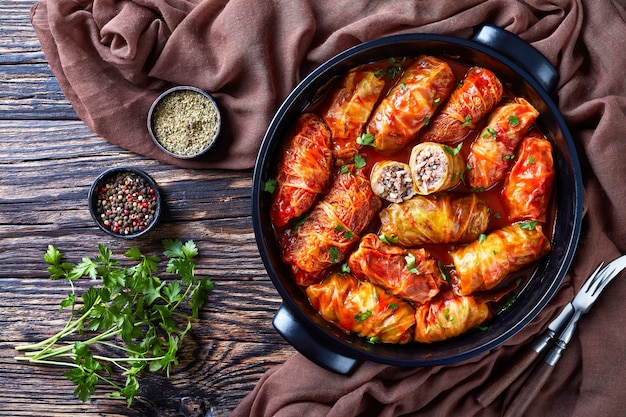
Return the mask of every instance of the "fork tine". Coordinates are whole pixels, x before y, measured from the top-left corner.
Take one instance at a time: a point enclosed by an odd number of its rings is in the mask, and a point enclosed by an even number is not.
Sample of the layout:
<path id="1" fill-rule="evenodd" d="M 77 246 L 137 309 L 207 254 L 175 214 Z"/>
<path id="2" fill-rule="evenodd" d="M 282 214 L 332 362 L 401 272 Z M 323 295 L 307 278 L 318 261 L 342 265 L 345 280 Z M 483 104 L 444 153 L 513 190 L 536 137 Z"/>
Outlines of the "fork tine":
<path id="1" fill-rule="evenodd" d="M 594 294 L 601 292 L 604 288 L 609 283 L 617 276 L 618 276 L 623 269 L 626 268 L 626 257 L 623 256 L 613 261 L 604 268 L 599 275 L 602 276 L 599 283 L 593 291 Z"/>
<path id="2" fill-rule="evenodd" d="M 582 286 L 579 291 L 582 292 L 588 292 L 590 287 L 597 281 L 599 280 L 598 276 L 599 276 L 601 270 L 604 264 L 603 261 L 589 277 Z"/>

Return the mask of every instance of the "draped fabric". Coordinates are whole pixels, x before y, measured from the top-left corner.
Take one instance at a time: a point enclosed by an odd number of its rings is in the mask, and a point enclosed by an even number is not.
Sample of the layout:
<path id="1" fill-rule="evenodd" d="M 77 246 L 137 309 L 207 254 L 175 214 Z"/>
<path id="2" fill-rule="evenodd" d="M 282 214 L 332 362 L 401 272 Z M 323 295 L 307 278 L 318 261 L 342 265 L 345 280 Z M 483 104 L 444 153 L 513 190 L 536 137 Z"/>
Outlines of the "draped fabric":
<path id="1" fill-rule="evenodd" d="M 626 54 L 623 47 L 626 36 L 626 6 L 623 0 L 584 1 L 580 0 L 372 0 L 43 0 L 33 6 L 31 20 L 60 87 L 82 120 L 105 140 L 136 153 L 186 168 L 251 169 L 266 128 L 280 103 L 303 77 L 329 58 L 351 46 L 386 35 L 421 32 L 470 37 L 474 26 L 490 22 L 514 33 L 542 52 L 558 70 L 560 79 L 554 96 L 575 140 L 583 172 L 585 212 L 580 244 L 570 272 L 551 303 L 530 325 L 499 348 L 460 364 L 416 369 L 393 367 L 366 361 L 349 377 L 329 373 L 297 354 L 265 374 L 254 389 L 232 413 L 233 417 L 248 416 L 500 416 L 511 399 L 519 382 L 484 411 L 474 399 L 475 390 L 506 367 L 551 320 L 601 261 L 608 261 L 626 251 L 626 165 L 623 159 L 626 148 Z M 626 276 L 614 281 L 589 314 L 582 319 L 573 340 L 529 411 L 528 416 L 618 416 L 626 410 L 626 333 L 621 328 L 621 318 L 626 312 Z M 164 155 L 152 144 L 146 130 L 146 115 L 153 100 L 167 87 L 180 84 L 193 85 L 213 94 L 223 111 L 224 129 L 216 151 L 199 159 L 177 160 Z"/>

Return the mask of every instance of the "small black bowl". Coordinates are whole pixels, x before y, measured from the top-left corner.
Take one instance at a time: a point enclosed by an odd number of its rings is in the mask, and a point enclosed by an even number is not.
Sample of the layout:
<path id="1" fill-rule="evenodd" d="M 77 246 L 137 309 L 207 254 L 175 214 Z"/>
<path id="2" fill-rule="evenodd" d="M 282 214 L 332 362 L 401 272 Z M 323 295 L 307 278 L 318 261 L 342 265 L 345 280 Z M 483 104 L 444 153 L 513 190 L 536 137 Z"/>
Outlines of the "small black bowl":
<path id="1" fill-rule="evenodd" d="M 210 94 L 198 88 L 190 86 L 176 86 L 165 91 L 154 101 L 149 110 L 147 118 L 147 127 L 149 135 L 158 148 L 165 153 L 176 158 L 187 159 L 198 157 L 208 152 L 216 143 L 221 130 L 221 115 L 218 105 Z"/>
<path id="2" fill-rule="evenodd" d="M 141 170 L 129 167 L 120 167 L 107 170 L 99 175 L 92 184 L 88 197 L 88 203 L 90 214 L 98 226 L 111 236 L 123 238 L 136 238 L 150 231 L 158 223 L 162 210 L 162 200 L 156 182 L 147 174 Z"/>

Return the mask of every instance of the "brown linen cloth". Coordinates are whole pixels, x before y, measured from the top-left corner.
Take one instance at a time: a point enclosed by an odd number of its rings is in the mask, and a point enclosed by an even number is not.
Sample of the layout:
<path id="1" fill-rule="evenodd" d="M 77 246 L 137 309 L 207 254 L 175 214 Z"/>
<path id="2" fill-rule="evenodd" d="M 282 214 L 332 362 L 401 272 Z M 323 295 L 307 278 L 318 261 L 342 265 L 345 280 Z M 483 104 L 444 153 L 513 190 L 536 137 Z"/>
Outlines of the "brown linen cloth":
<path id="1" fill-rule="evenodd" d="M 400 368 L 365 362 L 349 377 L 336 375 L 319 368 L 297 353 L 283 365 L 271 368 L 231 416 L 501 416 L 519 384 L 514 386 L 485 411 L 473 399 L 477 389 L 504 368 L 560 310 L 596 265 L 626 252 L 626 164 L 623 157 L 626 151 L 626 11 L 623 1 L 537 0 L 453 0 L 387 1 L 327 0 L 233 0 L 229 1 L 141 0 L 48 0 L 33 6 L 32 21 L 58 82 L 81 118 L 105 139 L 136 152 L 188 167 L 201 168 L 221 167 L 237 169 L 251 167 L 264 132 L 275 110 L 297 81 L 334 54 L 360 42 L 394 33 L 425 32 L 469 36 L 474 25 L 491 22 L 521 36 L 548 57 L 561 75 L 557 91 L 560 108 L 575 138 L 583 171 L 585 199 L 585 214 L 580 245 L 570 273 L 551 303 L 534 322 L 501 347 L 460 364 L 416 369 Z M 528 412 L 528 416 L 613 417 L 626 414 L 626 332 L 624 328 L 626 285 L 625 275 L 613 282 L 590 313 L 584 317 L 562 360 Z M 191 84 L 214 94 L 225 113 L 226 127 L 218 156 L 192 161 L 169 160 L 151 144 L 145 131 L 145 115 L 153 99 L 170 84 Z"/>

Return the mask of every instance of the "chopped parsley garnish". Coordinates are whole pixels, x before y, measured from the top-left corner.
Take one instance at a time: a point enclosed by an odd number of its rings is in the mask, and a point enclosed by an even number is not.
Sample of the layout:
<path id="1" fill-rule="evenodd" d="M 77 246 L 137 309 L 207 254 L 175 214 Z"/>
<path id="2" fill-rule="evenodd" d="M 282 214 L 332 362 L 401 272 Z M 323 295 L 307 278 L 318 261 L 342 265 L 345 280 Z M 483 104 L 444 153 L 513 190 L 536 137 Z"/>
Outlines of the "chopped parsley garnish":
<path id="1" fill-rule="evenodd" d="M 416 260 L 416 259 L 413 253 L 409 252 L 405 257 L 405 260 L 407 264 L 407 268 L 411 273 L 416 274 L 418 271 L 416 267 L 415 268 Z"/>
<path id="2" fill-rule="evenodd" d="M 359 313 L 355 316 L 355 320 L 360 323 L 366 320 L 372 315 L 372 311 L 370 310 L 366 310 L 365 312 L 361 312 Z"/>
<path id="3" fill-rule="evenodd" d="M 388 245 L 392 245 L 397 243 L 398 241 L 398 236 L 392 235 L 389 236 L 382 234 L 380 235 L 379 236 L 379 240 L 384 243 Z"/>
<path id="4" fill-rule="evenodd" d="M 356 139 L 357 144 L 365 146 L 370 146 L 374 147 L 374 143 L 375 137 L 373 134 L 369 133 L 364 133 Z"/>
<path id="5" fill-rule="evenodd" d="M 512 115 L 508 118 L 510 126 L 515 126 L 519 125 L 519 120 L 517 116 L 513 115 Z"/>
<path id="6" fill-rule="evenodd" d="M 472 116 L 468 114 L 465 118 L 465 121 L 461 126 L 465 127 L 470 126 L 472 122 L 471 117 Z"/>
<path id="7" fill-rule="evenodd" d="M 264 187 L 264 191 L 266 192 L 273 193 L 276 189 L 277 185 L 277 181 L 274 179 L 269 179 L 265 182 Z"/>
<path id="8" fill-rule="evenodd" d="M 455 148 L 452 148 L 446 145 L 443 145 L 445 152 L 453 156 L 456 156 L 461 151 L 463 144 L 461 141 Z"/>
<path id="9" fill-rule="evenodd" d="M 493 128 L 489 127 L 485 129 L 485 133 L 481 136 L 484 138 L 488 138 L 490 137 L 492 138 L 496 138 L 497 136 L 497 131 Z"/>
<path id="10" fill-rule="evenodd" d="M 534 230 L 537 223 L 536 219 L 531 221 L 527 221 L 519 223 L 520 228 L 524 229 L 525 230 Z"/>
<path id="11" fill-rule="evenodd" d="M 329 248 L 328 251 L 330 257 L 330 261 L 333 263 L 337 263 L 339 260 L 339 251 L 337 247 L 335 247 L 333 246 Z"/>
<path id="12" fill-rule="evenodd" d="M 354 156 L 354 163 L 355 167 L 360 169 L 366 166 L 366 162 L 364 158 L 360 155 L 359 156 L 358 154 Z"/>

